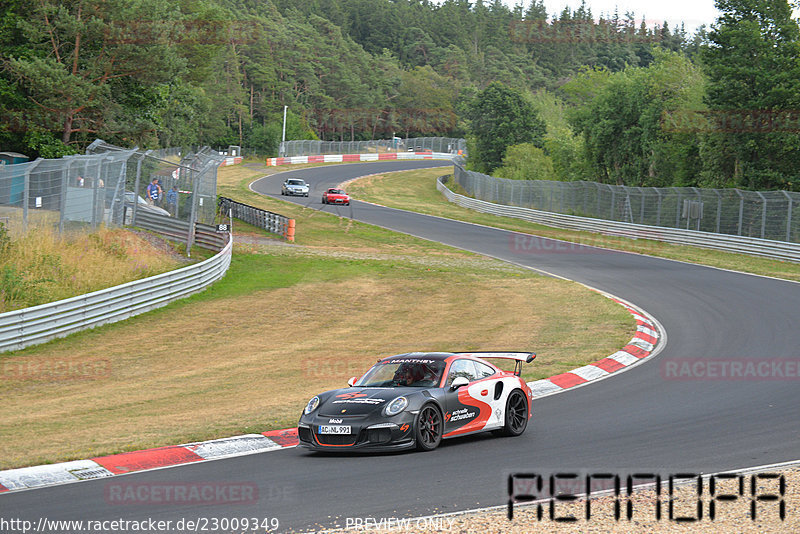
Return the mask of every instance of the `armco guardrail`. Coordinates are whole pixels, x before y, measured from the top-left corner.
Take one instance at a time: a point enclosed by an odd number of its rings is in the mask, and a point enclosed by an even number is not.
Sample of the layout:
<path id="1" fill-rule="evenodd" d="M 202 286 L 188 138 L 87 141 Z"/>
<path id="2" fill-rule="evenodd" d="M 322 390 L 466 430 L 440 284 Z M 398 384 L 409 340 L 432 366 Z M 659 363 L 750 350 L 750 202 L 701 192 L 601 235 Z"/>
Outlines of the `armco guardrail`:
<path id="1" fill-rule="evenodd" d="M 232 238 L 218 254 L 208 260 L 170 272 L 99 291 L 51 303 L 0 314 L 0 352 L 20 349 L 70 334 L 74 332 L 125 319 L 168 304 L 173 301 L 203 290 L 224 275 L 231 262 Z"/>
<path id="2" fill-rule="evenodd" d="M 543 225 L 559 228 L 591 232 L 614 236 L 661 241 L 673 244 L 695 246 L 735 253 L 739 253 L 795 262 L 800 262 L 800 244 L 690 230 L 641 225 L 561 214 L 519 207 L 496 204 L 463 196 L 452 191 L 445 185 L 443 176 L 437 182 L 437 187 L 449 201 L 463 207 L 490 214 L 516 218 Z"/>
<path id="3" fill-rule="evenodd" d="M 186 243 L 191 226 L 189 222 L 167 216 L 148 212 L 139 208 L 132 225 L 149 230 Z M 217 251 L 222 249 L 226 243 L 224 235 L 217 232 L 214 226 L 199 223 L 195 223 L 194 244 L 200 247 Z"/>
<path id="4" fill-rule="evenodd" d="M 272 233 L 284 236 L 288 241 L 294 241 L 295 220 L 285 216 L 241 203 L 225 197 L 219 197 L 218 204 L 220 213 L 231 216 L 257 227 L 262 228 Z"/>

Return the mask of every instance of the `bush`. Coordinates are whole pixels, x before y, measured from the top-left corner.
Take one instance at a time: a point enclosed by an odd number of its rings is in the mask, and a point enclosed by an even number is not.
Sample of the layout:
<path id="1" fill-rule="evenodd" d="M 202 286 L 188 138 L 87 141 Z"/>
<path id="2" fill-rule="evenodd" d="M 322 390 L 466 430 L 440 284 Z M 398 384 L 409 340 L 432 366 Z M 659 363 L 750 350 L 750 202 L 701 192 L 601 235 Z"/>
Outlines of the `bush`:
<path id="1" fill-rule="evenodd" d="M 497 169 L 493 174 L 498 177 L 519 180 L 556 180 L 557 178 L 554 168 L 552 158 L 545 153 L 541 148 L 529 143 L 524 143 L 508 147 L 503 162 L 503 166 Z"/>

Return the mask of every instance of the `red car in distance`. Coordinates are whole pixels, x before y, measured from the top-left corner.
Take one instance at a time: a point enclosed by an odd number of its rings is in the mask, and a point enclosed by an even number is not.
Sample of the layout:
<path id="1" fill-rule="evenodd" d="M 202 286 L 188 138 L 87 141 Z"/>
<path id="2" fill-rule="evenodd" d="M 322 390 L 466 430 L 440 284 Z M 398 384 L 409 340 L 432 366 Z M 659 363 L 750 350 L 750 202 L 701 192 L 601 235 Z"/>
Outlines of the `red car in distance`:
<path id="1" fill-rule="evenodd" d="M 322 204 L 335 204 L 350 205 L 350 197 L 346 194 L 344 190 L 336 188 L 328 188 L 322 195 Z"/>

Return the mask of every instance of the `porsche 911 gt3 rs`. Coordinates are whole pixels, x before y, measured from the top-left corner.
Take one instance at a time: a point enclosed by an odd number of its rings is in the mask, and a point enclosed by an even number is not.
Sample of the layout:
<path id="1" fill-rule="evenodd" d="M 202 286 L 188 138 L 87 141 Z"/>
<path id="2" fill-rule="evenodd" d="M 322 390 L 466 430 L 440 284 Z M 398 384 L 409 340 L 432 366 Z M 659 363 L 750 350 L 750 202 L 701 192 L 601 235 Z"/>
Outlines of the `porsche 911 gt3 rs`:
<path id="1" fill-rule="evenodd" d="M 536 356 L 530 352 L 516 352 L 424 353 L 417 352 L 397 355 L 381 359 L 359 379 L 350 378 L 350 387 L 322 393 L 310 399 L 298 422 L 299 445 L 307 448 L 326 451 L 419 449 L 432 451 L 444 439 L 491 430 L 503 435 L 516 436 L 524 432 L 532 413 L 532 393 L 526 382 L 520 377 L 522 364 L 531 362 Z M 504 371 L 484 359 L 496 358 L 515 361 L 515 371 Z"/>

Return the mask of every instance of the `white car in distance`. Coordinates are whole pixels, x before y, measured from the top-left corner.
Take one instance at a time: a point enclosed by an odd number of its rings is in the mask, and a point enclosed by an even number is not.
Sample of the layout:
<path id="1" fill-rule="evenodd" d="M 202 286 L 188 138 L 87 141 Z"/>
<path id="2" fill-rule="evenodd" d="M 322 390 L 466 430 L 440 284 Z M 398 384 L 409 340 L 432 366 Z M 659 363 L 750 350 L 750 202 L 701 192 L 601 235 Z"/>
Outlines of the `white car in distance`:
<path id="1" fill-rule="evenodd" d="M 285 195 L 293 196 L 295 195 L 309 197 L 309 187 L 304 180 L 295 178 L 289 178 L 282 183 L 281 195 L 287 196 Z"/>

